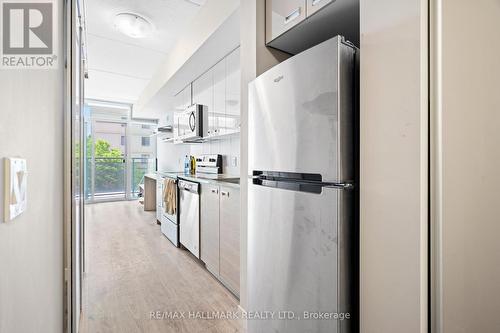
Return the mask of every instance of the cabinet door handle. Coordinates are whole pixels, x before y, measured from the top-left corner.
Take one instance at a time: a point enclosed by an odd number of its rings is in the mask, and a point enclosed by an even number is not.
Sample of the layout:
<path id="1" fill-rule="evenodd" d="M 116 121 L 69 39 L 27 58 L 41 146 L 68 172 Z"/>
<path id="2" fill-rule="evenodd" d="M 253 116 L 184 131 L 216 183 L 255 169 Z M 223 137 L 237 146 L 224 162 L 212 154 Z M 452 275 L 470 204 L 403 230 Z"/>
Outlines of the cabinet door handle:
<path id="1" fill-rule="evenodd" d="M 217 194 L 218 192 L 218 190 L 216 189 L 211 189 L 211 192 Z"/>
<path id="2" fill-rule="evenodd" d="M 317 5 L 324 0 L 313 0 L 312 2 L 312 6 L 316 6 Z"/>
<path id="3" fill-rule="evenodd" d="M 299 17 L 301 12 L 301 7 L 298 7 L 285 17 L 284 24 L 287 24 L 291 22 Z"/>
<path id="4" fill-rule="evenodd" d="M 230 197 L 229 196 L 229 192 L 225 191 L 221 191 L 221 195 L 224 196 Z"/>

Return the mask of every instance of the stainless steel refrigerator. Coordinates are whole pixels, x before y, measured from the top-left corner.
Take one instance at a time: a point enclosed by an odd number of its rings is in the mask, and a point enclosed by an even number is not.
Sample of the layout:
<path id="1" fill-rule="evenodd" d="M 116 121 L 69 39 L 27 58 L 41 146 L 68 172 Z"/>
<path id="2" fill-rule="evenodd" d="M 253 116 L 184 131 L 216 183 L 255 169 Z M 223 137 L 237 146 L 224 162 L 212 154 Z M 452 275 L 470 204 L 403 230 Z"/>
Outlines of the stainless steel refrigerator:
<path id="1" fill-rule="evenodd" d="M 272 332 L 292 333 L 319 332 L 350 332 L 356 321 L 354 295 L 358 278 L 354 276 L 356 261 L 354 257 L 355 235 L 353 212 L 355 179 L 354 156 L 356 151 L 354 133 L 356 49 L 341 37 L 336 37 L 288 59 L 261 75 L 249 85 L 249 124 L 248 273 L 248 311 L 253 318 L 248 321 L 249 333 Z"/>

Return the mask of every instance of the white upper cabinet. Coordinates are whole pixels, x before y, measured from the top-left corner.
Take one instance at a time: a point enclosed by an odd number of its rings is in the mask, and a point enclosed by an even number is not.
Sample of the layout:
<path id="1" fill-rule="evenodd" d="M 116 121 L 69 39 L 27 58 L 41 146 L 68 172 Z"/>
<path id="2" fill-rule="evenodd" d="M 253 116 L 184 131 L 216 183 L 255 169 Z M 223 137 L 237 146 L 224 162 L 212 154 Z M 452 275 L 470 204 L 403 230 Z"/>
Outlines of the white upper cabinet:
<path id="1" fill-rule="evenodd" d="M 230 133 L 239 132 L 241 122 L 240 118 L 241 98 L 241 77 L 240 54 L 240 49 L 238 48 L 226 57 L 226 95 L 225 102 L 226 106 L 225 125 L 225 132 Z"/>
<path id="2" fill-rule="evenodd" d="M 191 84 L 187 86 L 174 97 L 174 112 L 178 112 L 183 111 L 191 104 Z"/>
<path id="3" fill-rule="evenodd" d="M 213 68 L 206 72 L 197 79 L 192 83 L 193 104 L 198 104 L 207 105 L 209 112 L 213 111 L 214 107 L 213 92 Z"/>
<path id="4" fill-rule="evenodd" d="M 209 113 L 209 120 L 212 116 L 214 124 L 214 129 L 211 135 L 219 135 L 224 134 L 225 124 L 226 102 L 226 93 L 225 89 L 226 85 L 226 57 L 213 67 L 213 74 L 214 82 L 213 80 L 214 108 L 212 114 Z"/>
<path id="5" fill-rule="evenodd" d="M 266 0 L 266 42 L 268 43 L 285 32 L 293 27 L 306 18 L 306 0 Z"/>
<path id="6" fill-rule="evenodd" d="M 174 111 L 183 111 L 192 104 L 199 104 L 207 106 L 208 118 L 208 127 L 207 131 L 208 137 L 212 137 L 236 133 L 240 132 L 240 116 L 241 100 L 240 96 L 241 82 L 240 57 L 240 49 L 237 48 L 217 63 L 211 68 L 195 80 L 183 90 L 175 96 L 174 107 Z"/>
<path id="7" fill-rule="evenodd" d="M 173 110 L 167 113 L 166 117 L 167 125 L 173 125 L 173 133 L 172 138 L 178 136 L 178 130 L 179 132 L 178 124 L 174 122 L 174 115 L 173 117 L 174 112 L 181 112 L 185 110 L 191 103 L 191 84 L 188 85 L 176 95 L 174 96 L 173 105 Z"/>
<path id="8" fill-rule="evenodd" d="M 343 36 L 346 40 L 359 47 L 360 31 L 359 0 L 266 0 L 266 45 L 293 55 L 297 54 L 336 36 Z"/>
<path id="9" fill-rule="evenodd" d="M 208 135 L 213 135 L 215 130 L 216 126 L 215 122 L 212 116 L 214 111 L 214 87 L 213 82 L 214 72 L 213 68 L 211 68 L 192 83 L 192 98 L 193 104 L 199 104 L 207 106 L 208 114 Z"/>

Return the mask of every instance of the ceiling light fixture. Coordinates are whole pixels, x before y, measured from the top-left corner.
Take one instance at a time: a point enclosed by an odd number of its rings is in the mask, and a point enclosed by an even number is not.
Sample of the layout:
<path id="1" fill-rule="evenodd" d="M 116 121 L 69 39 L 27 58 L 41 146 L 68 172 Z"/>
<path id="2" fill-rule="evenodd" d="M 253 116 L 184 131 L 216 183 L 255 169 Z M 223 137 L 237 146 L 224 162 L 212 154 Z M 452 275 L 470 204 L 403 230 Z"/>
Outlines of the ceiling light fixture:
<path id="1" fill-rule="evenodd" d="M 149 35 L 153 30 L 153 25 L 148 20 L 141 16 L 136 14 L 130 13 L 120 13 L 115 16 L 114 23 L 115 28 L 122 33 L 130 37 L 135 38 L 143 38 Z"/>

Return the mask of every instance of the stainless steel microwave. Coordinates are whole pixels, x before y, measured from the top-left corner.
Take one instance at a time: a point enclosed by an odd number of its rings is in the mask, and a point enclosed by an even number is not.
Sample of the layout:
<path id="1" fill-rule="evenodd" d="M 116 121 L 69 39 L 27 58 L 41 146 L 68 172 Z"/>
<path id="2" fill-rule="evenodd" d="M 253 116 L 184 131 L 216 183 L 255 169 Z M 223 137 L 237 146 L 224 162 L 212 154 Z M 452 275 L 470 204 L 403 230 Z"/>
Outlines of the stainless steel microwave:
<path id="1" fill-rule="evenodd" d="M 176 141 L 191 142 L 199 141 L 208 135 L 208 110 L 207 106 L 199 104 L 193 104 L 184 111 L 174 113 L 174 138 Z"/>

